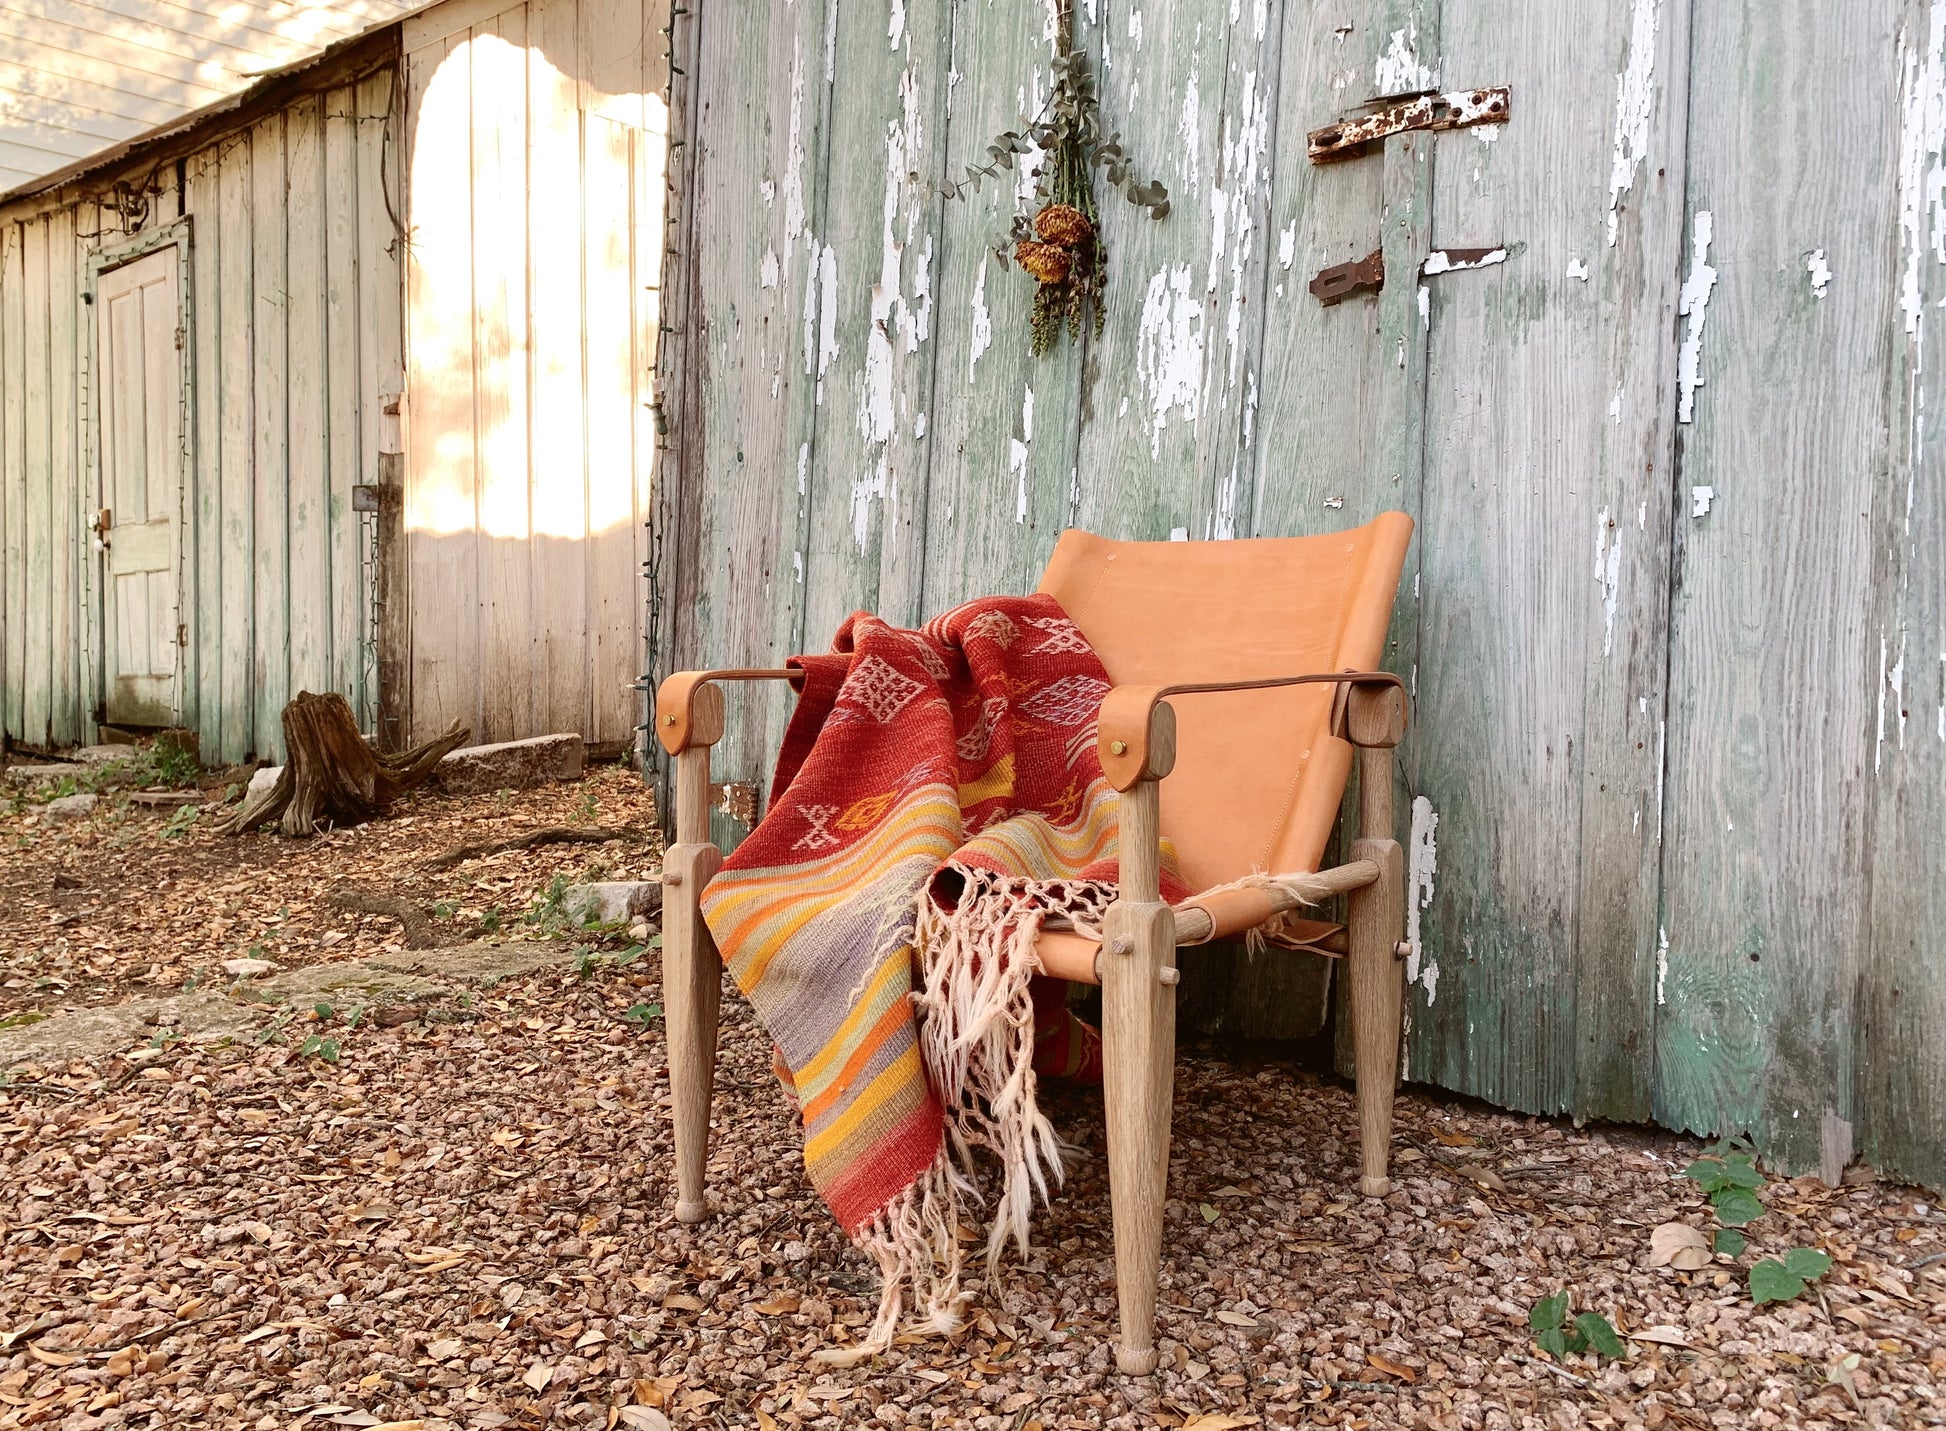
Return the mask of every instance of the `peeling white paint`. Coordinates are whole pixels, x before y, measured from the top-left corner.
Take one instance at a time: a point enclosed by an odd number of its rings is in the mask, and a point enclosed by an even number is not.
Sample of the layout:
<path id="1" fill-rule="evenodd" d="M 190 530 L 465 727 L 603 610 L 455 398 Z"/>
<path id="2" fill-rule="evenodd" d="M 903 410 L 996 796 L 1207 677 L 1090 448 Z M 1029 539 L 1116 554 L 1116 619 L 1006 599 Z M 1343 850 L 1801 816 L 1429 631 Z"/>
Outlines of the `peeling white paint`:
<path id="1" fill-rule="evenodd" d="M 1706 262 L 1713 237 L 1713 214 L 1701 209 L 1694 215 L 1692 236 L 1693 262 L 1680 293 L 1679 314 L 1689 319 L 1678 358 L 1679 422 L 1686 424 L 1692 422 L 1695 389 L 1702 384 L 1699 372 L 1700 350 L 1708 302 L 1717 278 L 1717 270 Z"/>
<path id="2" fill-rule="evenodd" d="M 1417 309 L 1422 321 L 1422 331 L 1429 331 L 1429 320 L 1430 290 L 1428 285 L 1422 283 L 1417 286 Z"/>
<path id="3" fill-rule="evenodd" d="M 804 577 L 804 567 L 802 550 L 793 551 L 793 561 L 794 577 L 797 584 L 802 585 Z"/>
<path id="4" fill-rule="evenodd" d="M 930 272 L 933 254 L 933 237 L 928 233 L 924 246 L 916 262 L 913 283 L 913 300 L 901 325 L 907 353 L 915 352 L 919 344 L 930 337 L 930 314 L 932 305 L 931 276 Z"/>
<path id="5" fill-rule="evenodd" d="M 1229 472 L 1218 490 L 1216 506 L 1210 522 L 1209 537 L 1215 540 L 1233 540 L 1236 534 L 1236 509 L 1239 475 L 1239 463 L 1234 459 Z"/>
<path id="6" fill-rule="evenodd" d="M 1638 529 L 1646 531 L 1646 500 L 1638 505 Z"/>
<path id="7" fill-rule="evenodd" d="M 1127 25 L 1127 34 L 1132 46 L 1138 53 L 1141 49 L 1143 40 L 1143 17 L 1140 9 L 1132 9 L 1129 14 Z"/>
<path id="8" fill-rule="evenodd" d="M 1929 33 L 1923 50 L 1915 52 L 1906 35 L 1901 34 L 1900 53 L 1903 82 L 1899 169 L 1899 205 L 1903 267 L 1900 301 L 1906 335 L 1919 335 L 1923 309 L 1921 263 L 1928 248 L 1937 262 L 1946 262 L 1946 101 L 1946 0 L 1935 0 L 1929 10 Z"/>
<path id="9" fill-rule="evenodd" d="M 1826 296 L 1832 277 L 1832 273 L 1827 263 L 1825 252 L 1821 247 L 1807 256 L 1806 265 L 1811 287 L 1815 297 L 1821 299 Z"/>
<path id="10" fill-rule="evenodd" d="M 887 125 L 885 186 L 882 212 L 880 273 L 870 295 L 870 313 L 859 403 L 859 430 L 868 443 L 884 444 L 891 440 L 895 423 L 894 382 L 894 332 L 907 337 L 907 352 L 917 348 L 916 320 L 902 293 L 903 244 L 897 227 L 902 200 L 911 186 L 907 176 L 917 171 L 922 163 L 923 132 L 913 71 L 908 67 L 900 77 L 901 117 Z M 908 236 L 916 219 L 916 208 L 907 225 Z"/>
<path id="11" fill-rule="evenodd" d="M 803 140 L 804 77 L 802 70 L 802 34 L 795 39 L 790 76 L 790 96 L 784 181 L 784 264 L 787 270 L 794 255 L 795 241 L 804 230 L 806 217 L 803 177 L 805 154 Z"/>
<path id="12" fill-rule="evenodd" d="M 1188 538 L 1188 529 L 1184 527 L 1175 527 L 1170 530 L 1169 540 L 1173 542 L 1187 542 Z"/>
<path id="13" fill-rule="evenodd" d="M 1658 736 L 1656 766 L 1656 845 L 1661 846 L 1663 838 L 1663 820 L 1666 780 L 1666 719 L 1658 720 Z"/>
<path id="14" fill-rule="evenodd" d="M 1017 480 L 1016 524 L 1025 524 L 1027 511 L 1027 477 L 1029 462 L 1029 450 L 1027 444 L 1015 437 L 1009 442 L 1009 471 Z"/>
<path id="15" fill-rule="evenodd" d="M 1938 739 L 1946 742 L 1946 651 L 1942 651 L 1940 656 L 1941 666 L 1941 701 L 1937 709 L 1936 732 Z"/>
<path id="16" fill-rule="evenodd" d="M 778 258 L 774 249 L 767 248 L 760 265 L 760 286 L 765 289 L 776 288 L 780 282 L 780 270 Z"/>
<path id="17" fill-rule="evenodd" d="M 831 362 L 838 356 L 837 315 L 838 268 L 836 254 L 830 245 L 824 245 L 819 254 L 820 313 L 817 375 L 819 383 L 817 401 L 822 402 L 822 382 Z"/>
<path id="18" fill-rule="evenodd" d="M 1343 508 L 1345 500 L 1342 494 L 1325 498 L 1323 504 L 1326 509 L 1338 510 Z"/>
<path id="19" fill-rule="evenodd" d="M 892 0 L 888 28 L 888 37 L 891 50 L 896 51 L 905 37 L 906 23 L 906 6 L 903 0 Z"/>
<path id="20" fill-rule="evenodd" d="M 1708 515 L 1715 496 L 1713 486 L 1695 484 L 1692 488 L 1692 518 L 1699 518 Z"/>
<path id="21" fill-rule="evenodd" d="M 1615 621 L 1618 608 L 1619 575 L 1622 543 L 1620 532 L 1615 530 L 1611 541 L 1610 533 L 1615 526 L 1609 508 L 1603 508 L 1598 515 L 1598 529 L 1594 568 L 1595 579 L 1603 594 L 1604 626 L 1603 657 L 1612 655 Z"/>
<path id="22" fill-rule="evenodd" d="M 1279 262 L 1282 268 L 1287 271 L 1291 268 L 1294 261 L 1296 220 L 1294 218 L 1291 223 L 1279 232 Z"/>
<path id="23" fill-rule="evenodd" d="M 1437 88 L 1440 82 L 1438 66 L 1422 63 L 1416 51 L 1417 35 L 1415 27 L 1410 30 L 1400 29 L 1392 32 L 1388 49 L 1376 62 L 1374 68 L 1374 94 L 1380 96 L 1396 95 Z"/>
<path id="24" fill-rule="evenodd" d="M 977 275 L 971 304 L 969 386 L 976 380 L 977 363 L 991 345 L 992 339 L 991 317 L 986 302 L 985 291 L 987 275 L 987 259 L 983 256 Z"/>
<path id="25" fill-rule="evenodd" d="M 1578 257 L 1569 261 L 1566 270 L 1566 276 L 1586 282 L 1588 280 L 1590 271 L 1586 263 Z"/>
<path id="26" fill-rule="evenodd" d="M 1422 952 L 1421 911 L 1430 906 L 1434 895 L 1434 883 L 1437 870 L 1437 848 L 1436 831 L 1440 818 L 1425 795 L 1418 795 L 1412 802 L 1408 848 L 1408 884 L 1406 904 L 1407 983 L 1420 981 Z M 1427 969 L 1436 985 L 1436 965 Z M 1434 990 L 1428 986 L 1428 1003 Z"/>
<path id="27" fill-rule="evenodd" d="M 1878 733 L 1874 761 L 1875 774 L 1880 770 L 1881 757 L 1886 738 L 1888 695 L 1890 708 L 1896 723 L 1896 740 L 1900 750 L 1905 749 L 1905 734 L 1908 715 L 1905 703 L 1905 669 L 1906 649 L 1905 636 L 1902 630 L 1898 657 L 1888 671 L 1885 665 L 1889 643 L 1881 639 L 1881 681 L 1878 699 Z"/>
<path id="28" fill-rule="evenodd" d="M 1659 931 L 1658 947 L 1656 965 L 1656 1005 L 1661 1006 L 1666 1004 L 1665 990 L 1668 966 L 1669 942 L 1666 927 L 1661 927 Z"/>
<path id="29" fill-rule="evenodd" d="M 916 415 L 914 432 L 915 440 L 923 440 L 926 434 L 928 426 L 928 418 L 926 413 L 922 411 Z"/>
<path id="30" fill-rule="evenodd" d="M 1502 126 L 1491 124 L 1473 126 L 1470 131 L 1478 141 L 1484 145 L 1491 145 L 1497 141 L 1502 132 Z M 1476 166 L 1475 173 L 1475 178 L 1477 182 L 1479 172 Z"/>
<path id="31" fill-rule="evenodd" d="M 1494 249 L 1476 258 L 1456 260 L 1447 250 L 1434 250 L 1429 253 L 1422 267 L 1422 273 L 1427 276 L 1479 269 L 1504 263 L 1507 258 L 1507 250 L 1503 247 Z"/>
<path id="32" fill-rule="evenodd" d="M 1136 357 L 1137 376 L 1150 406 L 1152 458 L 1159 459 L 1160 436 L 1173 410 L 1193 424 L 1199 416 L 1204 355 L 1204 306 L 1195 292 L 1190 266 L 1181 264 L 1159 270 L 1148 282 L 1139 328 Z"/>
<path id="33" fill-rule="evenodd" d="M 1225 392 L 1235 391 L 1243 352 L 1242 323 L 1247 288 L 1246 271 L 1252 257 L 1257 193 L 1269 178 L 1267 158 L 1270 137 L 1269 92 L 1259 90 L 1255 71 L 1244 75 L 1240 102 L 1225 111 L 1221 121 L 1222 153 L 1219 182 L 1212 186 L 1212 249 L 1208 288 L 1214 294 L 1226 269 L 1230 281 L 1225 316 L 1226 359 Z"/>
<path id="34" fill-rule="evenodd" d="M 853 482 L 850 497 L 850 512 L 854 538 L 860 552 L 865 551 L 870 530 L 872 499 L 884 499 L 888 485 L 886 462 L 881 453 L 874 470 Z"/>
<path id="35" fill-rule="evenodd" d="M 1254 446 L 1254 427 L 1258 404 L 1258 389 L 1256 372 L 1253 368 L 1246 375 L 1246 384 L 1243 411 L 1242 436 L 1242 447 L 1246 452 Z"/>
<path id="36" fill-rule="evenodd" d="M 796 478 L 797 492 L 800 497 L 807 495 L 808 489 L 808 465 L 809 443 L 801 443 L 797 461 Z"/>
<path id="37" fill-rule="evenodd" d="M 1612 149 L 1607 216 L 1607 243 L 1612 248 L 1617 240 L 1620 197 L 1632 189 L 1636 174 L 1647 156 L 1649 132 L 1654 102 L 1654 64 L 1659 0 L 1632 0 L 1628 55 L 1624 69 L 1618 76 L 1614 140 Z"/>
<path id="38" fill-rule="evenodd" d="M 1178 136 L 1181 142 L 1182 160 L 1180 169 L 1185 187 L 1191 198 L 1200 193 L 1200 94 L 1196 77 L 1192 73 L 1185 85 L 1182 109 L 1177 128 Z"/>
<path id="39" fill-rule="evenodd" d="M 1623 399 L 1623 389 L 1618 386 L 1611 400 L 1609 408 L 1609 414 L 1614 425 L 1620 425 Z"/>

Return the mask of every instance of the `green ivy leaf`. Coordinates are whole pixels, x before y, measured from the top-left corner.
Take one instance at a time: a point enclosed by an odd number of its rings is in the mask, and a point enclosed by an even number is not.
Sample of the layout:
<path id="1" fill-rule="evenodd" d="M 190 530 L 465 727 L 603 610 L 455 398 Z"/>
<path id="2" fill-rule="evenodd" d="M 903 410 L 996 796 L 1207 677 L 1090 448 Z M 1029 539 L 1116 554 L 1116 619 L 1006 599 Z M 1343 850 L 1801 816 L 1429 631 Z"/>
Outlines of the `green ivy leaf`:
<path id="1" fill-rule="evenodd" d="M 1569 1350 L 1567 1337 L 1560 1327 L 1556 1326 L 1540 1330 L 1535 1338 L 1536 1344 L 1557 1360 L 1564 1359 Z"/>
<path id="2" fill-rule="evenodd" d="M 1706 1193 L 1713 1193 L 1728 1185 L 1722 1160 L 1712 1157 L 1703 1157 L 1692 1162 L 1684 1171 L 1684 1175 L 1693 1181 Z"/>
<path id="3" fill-rule="evenodd" d="M 1831 1258 L 1821 1250 L 1805 1247 L 1796 1247 L 1786 1252 L 1781 1263 L 1791 1273 L 1807 1284 L 1821 1278 L 1831 1267 Z"/>
<path id="4" fill-rule="evenodd" d="M 1618 1335 L 1606 1318 L 1597 1313 L 1584 1312 L 1575 1319 L 1575 1327 L 1588 1346 L 1603 1356 L 1620 1360 L 1625 1354 L 1625 1348 Z"/>
<path id="5" fill-rule="evenodd" d="M 1711 1199 L 1719 1221 L 1726 1226 L 1735 1227 L 1746 1225 L 1764 1214 L 1766 1206 L 1754 1193 L 1743 1187 L 1725 1186 L 1713 1193 Z"/>
<path id="6" fill-rule="evenodd" d="M 1755 1189 L 1764 1185 L 1764 1179 L 1747 1154 L 1740 1152 L 1734 1152 L 1727 1155 L 1723 1161 L 1723 1179 L 1728 1185 L 1741 1188 Z"/>
<path id="7" fill-rule="evenodd" d="M 1741 1255 L 1747 1249 L 1747 1239 L 1739 1232 L 1730 1228 L 1718 1228 L 1713 1237 L 1713 1251 L 1733 1256 Z"/>
<path id="8" fill-rule="evenodd" d="M 1569 1303 L 1569 1293 L 1564 1289 L 1538 1302 L 1530 1311 L 1529 1318 L 1530 1327 L 1538 1332 L 1559 1328 L 1564 1324 Z"/>
<path id="9" fill-rule="evenodd" d="M 1762 1259 L 1749 1270 L 1749 1285 L 1754 1304 L 1761 1306 L 1770 1302 L 1791 1301 L 1805 1290 L 1805 1281 L 1781 1262 L 1774 1259 Z"/>

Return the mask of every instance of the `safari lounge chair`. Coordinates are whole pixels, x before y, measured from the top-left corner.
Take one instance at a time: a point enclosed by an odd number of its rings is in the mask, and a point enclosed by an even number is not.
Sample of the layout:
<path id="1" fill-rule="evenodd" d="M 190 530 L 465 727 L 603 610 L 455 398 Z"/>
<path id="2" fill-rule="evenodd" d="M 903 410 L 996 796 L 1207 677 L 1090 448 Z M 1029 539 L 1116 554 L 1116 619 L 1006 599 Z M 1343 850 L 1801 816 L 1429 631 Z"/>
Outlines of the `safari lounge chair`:
<path id="1" fill-rule="evenodd" d="M 1399 1042 L 1405 896 L 1402 849 L 1394 837 L 1392 751 L 1405 731 L 1406 695 L 1398 677 L 1378 670 L 1413 523 L 1402 513 L 1386 513 L 1364 527 L 1327 536 L 1211 542 L 1113 542 L 1076 529 L 1063 534 L 1038 589 L 1057 598 L 1088 639 L 1115 683 L 1098 714 L 1099 763 L 1120 797 L 1120 894 L 1105 918 L 1099 945 L 1076 933 L 1044 932 L 1036 948 L 1046 973 L 1102 985 L 1105 1107 L 1121 1337 L 1116 1359 L 1122 1373 L 1145 1376 L 1155 1368 L 1154 1325 L 1170 1136 L 1178 950 L 1277 922 L 1274 942 L 1329 955 L 1348 954 L 1362 1156 L 1361 1194 L 1384 1197 Z M 721 968 L 697 902 L 724 857 L 708 840 L 710 748 L 723 734 L 722 681 L 793 678 L 791 671 L 731 670 L 673 675 L 657 690 L 656 731 L 675 762 L 677 842 L 664 855 L 664 994 L 674 1112 L 679 1219 L 701 1221 Z M 1289 918 L 1299 899 L 1288 886 L 1233 887 L 1250 875 L 1312 872 L 1306 894 L 1347 893 L 1348 927 Z M 1356 751 L 1361 770 L 1358 833 L 1345 864 L 1320 872 Z M 1186 883 L 1197 889 L 1233 886 L 1174 908 L 1160 901 L 1160 836 L 1173 840 Z"/>

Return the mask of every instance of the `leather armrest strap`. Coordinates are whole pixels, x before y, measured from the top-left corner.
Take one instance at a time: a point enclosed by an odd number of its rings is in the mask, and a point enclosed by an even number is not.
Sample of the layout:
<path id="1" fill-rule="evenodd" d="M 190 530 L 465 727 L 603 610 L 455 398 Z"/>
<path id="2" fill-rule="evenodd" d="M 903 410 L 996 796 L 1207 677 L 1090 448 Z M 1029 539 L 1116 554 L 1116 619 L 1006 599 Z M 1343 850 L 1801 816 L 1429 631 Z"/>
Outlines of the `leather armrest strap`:
<path id="1" fill-rule="evenodd" d="M 1149 772 L 1150 735 L 1155 707 L 1170 695 L 1233 692 L 1313 684 L 1330 684 L 1337 687 L 1330 728 L 1356 745 L 1385 747 L 1395 744 L 1404 730 L 1406 697 L 1402 678 L 1391 672 L 1346 671 L 1334 673 L 1313 673 L 1236 682 L 1117 686 L 1104 697 L 1098 721 L 1099 758 L 1104 774 L 1114 789 L 1128 791 Z M 1369 691 L 1383 701 L 1368 718 L 1349 709 L 1352 690 Z"/>
<path id="2" fill-rule="evenodd" d="M 784 680 L 801 690 L 805 674 L 799 669 L 730 669 L 682 672 L 669 676 L 656 690 L 654 725 L 657 738 L 672 757 L 696 746 L 713 746 L 722 736 L 722 699 L 714 683 L 730 681 Z"/>

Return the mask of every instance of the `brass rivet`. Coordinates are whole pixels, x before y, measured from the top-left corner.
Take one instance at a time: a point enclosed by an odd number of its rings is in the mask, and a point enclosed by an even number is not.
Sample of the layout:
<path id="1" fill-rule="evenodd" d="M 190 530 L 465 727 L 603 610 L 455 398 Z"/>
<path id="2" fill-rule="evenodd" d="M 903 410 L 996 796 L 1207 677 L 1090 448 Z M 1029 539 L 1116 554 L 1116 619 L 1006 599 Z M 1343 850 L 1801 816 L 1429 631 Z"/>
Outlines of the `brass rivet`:
<path id="1" fill-rule="evenodd" d="M 1110 750 L 1113 755 L 1124 755 L 1127 751 L 1127 745 L 1125 741 L 1117 740 L 1110 743 Z"/>
<path id="2" fill-rule="evenodd" d="M 672 713 L 666 715 L 664 719 L 665 725 L 673 727 L 677 722 L 677 716 Z"/>

